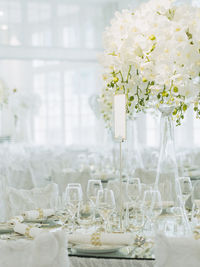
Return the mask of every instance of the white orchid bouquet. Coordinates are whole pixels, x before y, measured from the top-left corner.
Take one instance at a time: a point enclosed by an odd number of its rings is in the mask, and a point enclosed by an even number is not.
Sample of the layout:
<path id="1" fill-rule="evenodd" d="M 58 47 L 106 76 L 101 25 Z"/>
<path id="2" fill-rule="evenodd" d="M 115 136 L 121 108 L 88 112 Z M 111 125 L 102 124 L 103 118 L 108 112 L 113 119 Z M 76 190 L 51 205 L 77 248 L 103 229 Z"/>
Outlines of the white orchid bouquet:
<path id="1" fill-rule="evenodd" d="M 121 92 L 126 94 L 127 100 L 127 113 L 131 118 L 136 113 L 152 107 L 158 107 L 163 104 L 174 105 L 173 115 L 177 125 L 181 125 L 181 120 L 184 119 L 184 113 L 190 104 L 194 104 L 194 109 L 198 117 L 200 117 L 200 25 L 200 8 L 194 7 L 183 4 L 176 5 L 175 1 L 171 0 L 152 0 L 143 4 L 137 10 L 125 10 L 116 13 L 114 18 L 104 34 L 104 46 L 105 50 L 100 59 L 104 69 L 103 78 L 105 83 L 101 95 L 101 109 L 105 120 L 110 127 L 113 105 L 112 101 L 113 95 Z"/>

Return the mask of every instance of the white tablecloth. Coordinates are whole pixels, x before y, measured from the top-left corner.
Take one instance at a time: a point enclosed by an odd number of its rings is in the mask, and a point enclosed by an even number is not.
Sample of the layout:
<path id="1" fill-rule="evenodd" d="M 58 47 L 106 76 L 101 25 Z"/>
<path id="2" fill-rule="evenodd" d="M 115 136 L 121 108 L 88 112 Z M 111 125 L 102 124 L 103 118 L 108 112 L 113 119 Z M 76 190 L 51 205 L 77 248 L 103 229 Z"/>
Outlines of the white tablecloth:
<path id="1" fill-rule="evenodd" d="M 57 231 L 50 233 L 46 232 L 38 235 L 34 240 L 18 239 L 20 240 L 0 240 L 0 267 L 70 267 L 69 260 L 67 253 L 67 245 L 65 233 L 62 231 Z"/>
<path id="2" fill-rule="evenodd" d="M 155 261 L 151 260 L 134 260 L 128 259 L 113 259 L 97 258 L 81 257 L 77 257 L 71 256 L 70 259 L 70 267 L 154 267 L 155 265 Z"/>

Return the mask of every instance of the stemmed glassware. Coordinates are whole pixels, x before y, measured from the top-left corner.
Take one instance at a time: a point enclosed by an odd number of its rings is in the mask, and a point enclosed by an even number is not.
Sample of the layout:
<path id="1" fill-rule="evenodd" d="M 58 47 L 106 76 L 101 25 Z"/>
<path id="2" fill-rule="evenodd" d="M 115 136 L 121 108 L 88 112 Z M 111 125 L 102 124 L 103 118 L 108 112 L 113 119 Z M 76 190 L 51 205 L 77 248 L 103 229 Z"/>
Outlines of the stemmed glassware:
<path id="1" fill-rule="evenodd" d="M 192 201 L 193 205 L 192 210 L 192 220 L 195 225 L 200 225 L 200 181 L 198 181 L 193 185 L 192 194 Z"/>
<path id="2" fill-rule="evenodd" d="M 88 180 L 87 189 L 87 195 L 88 199 L 93 203 L 94 206 L 96 204 L 96 200 L 98 191 L 103 189 L 102 185 L 101 180 Z"/>
<path id="3" fill-rule="evenodd" d="M 82 228 L 87 229 L 91 227 L 93 225 L 95 217 L 95 208 L 91 201 L 90 200 L 86 200 L 86 201 L 80 203 L 80 206 L 78 212 L 78 222 Z"/>
<path id="4" fill-rule="evenodd" d="M 179 179 L 179 182 L 182 196 L 183 202 L 184 207 L 186 202 L 190 196 L 192 192 L 192 184 L 190 178 L 191 177 L 179 177 L 178 181 Z"/>
<path id="5" fill-rule="evenodd" d="M 142 204 L 142 207 L 144 214 L 149 222 L 150 222 L 150 227 L 152 231 L 152 225 L 155 221 L 158 216 L 162 213 L 162 202 L 160 192 L 157 190 L 149 190 L 144 192 L 144 196 Z"/>
<path id="6" fill-rule="evenodd" d="M 114 211 L 116 207 L 116 205 L 113 191 L 108 189 L 101 189 L 103 190 L 99 190 L 97 194 L 96 205 L 98 211 L 100 215 L 103 219 L 106 225 L 106 230 L 108 231 L 109 222 L 109 218 Z"/>
<path id="7" fill-rule="evenodd" d="M 126 192 L 130 202 L 126 203 L 126 226 L 128 227 L 129 231 L 134 230 L 139 230 L 142 228 L 144 221 L 144 216 L 143 212 L 141 208 L 141 204 L 139 200 L 141 196 L 141 186 L 140 179 L 138 178 L 129 178 L 126 185 Z"/>
<path id="8" fill-rule="evenodd" d="M 81 186 L 73 185 L 69 184 L 66 189 L 66 207 L 67 211 L 69 214 L 71 218 L 73 225 L 73 229 L 71 230 L 74 230 L 75 220 L 77 213 L 78 215 L 78 209 L 79 211 L 80 204 L 82 200 L 82 191 L 80 187 Z"/>
<path id="9" fill-rule="evenodd" d="M 144 194 L 146 190 L 147 191 L 153 190 L 153 186 L 155 185 L 141 183 L 141 193 L 139 199 L 140 204 L 142 204 L 144 198 Z"/>
<path id="10" fill-rule="evenodd" d="M 71 187 L 75 187 L 79 188 L 81 195 L 81 200 L 83 197 L 83 193 L 82 188 L 80 183 L 69 183 L 67 186 L 67 188 Z"/>
<path id="11" fill-rule="evenodd" d="M 199 209 L 200 207 L 200 181 L 198 181 L 194 184 L 192 192 L 192 198 L 193 204 L 194 202 Z"/>
<path id="12" fill-rule="evenodd" d="M 126 191 L 129 198 L 132 202 L 136 202 L 139 198 L 141 193 L 141 186 L 140 179 L 138 178 L 132 178 L 128 179 L 126 187 Z"/>
<path id="13" fill-rule="evenodd" d="M 138 203 L 138 206 L 134 206 L 134 207 L 130 205 L 131 204 L 127 202 L 126 205 L 125 222 L 126 228 L 128 231 L 132 231 L 133 229 L 134 233 L 136 230 L 138 234 L 142 229 L 144 225 L 144 212 L 142 208 L 140 203 Z"/>

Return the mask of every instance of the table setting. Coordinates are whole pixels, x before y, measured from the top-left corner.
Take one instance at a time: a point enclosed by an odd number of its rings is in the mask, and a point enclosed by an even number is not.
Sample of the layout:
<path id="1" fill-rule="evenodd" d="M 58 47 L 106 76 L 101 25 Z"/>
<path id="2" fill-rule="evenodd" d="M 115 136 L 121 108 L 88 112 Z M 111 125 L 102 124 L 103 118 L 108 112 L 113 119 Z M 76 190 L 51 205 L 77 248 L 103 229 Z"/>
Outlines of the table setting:
<path id="1" fill-rule="evenodd" d="M 26 73 L 26 64 L 22 73 L 15 68 L 16 74 L 11 76 L 27 77 L 28 84 L 21 82 L 20 86 L 30 88 L 30 92 L 23 93 L 17 89 L 11 89 L 0 79 L 0 141 L 10 130 L 16 140 L 28 140 L 28 131 L 35 143 L 5 143 L 0 146 L 0 267 L 104 267 L 109 266 L 130 267 L 200 267 L 200 149 L 194 146 L 199 143 L 199 127 L 195 119 L 200 119 L 200 6 L 198 1 L 170 0 L 152 0 L 138 1 L 139 6 L 133 9 L 134 3 L 120 10 L 126 4 L 116 0 L 91 2 L 87 3 L 45 0 L 34 3 L 18 0 L 15 9 L 4 12 L 14 3 L 4 3 L 0 0 L 0 42 L 3 37 L 2 50 L 9 39 L 7 56 L 13 43 L 17 52 L 23 58 L 23 49 L 28 56 L 27 60 L 32 74 Z M 182 141 L 183 148 L 175 149 L 183 134 L 186 124 L 189 129 Z M 100 36 L 100 25 L 104 28 L 102 46 L 99 37 L 94 41 L 93 35 Z M 36 108 L 39 104 L 37 93 L 41 96 L 41 112 L 36 116 Z M 19 32 L 23 32 L 27 23 L 27 37 L 17 36 Z M 1 21 L 12 19 L 8 26 Z M 95 85 L 95 75 L 101 77 Z M 29 51 L 34 51 L 35 58 L 31 57 Z M 74 26 L 69 24 L 75 17 Z M 50 17 L 50 28 L 46 27 Z M 20 28 L 13 34 L 19 23 Z M 84 26 L 88 29 L 84 36 Z M 97 6 L 102 10 L 96 13 Z M 76 33 L 80 27 L 80 36 Z M 98 94 L 93 94 L 94 88 Z M 175 126 L 180 129 L 175 132 Z"/>
<path id="2" fill-rule="evenodd" d="M 21 215 L 16 216 L 5 222 L 0 224 L 0 240 L 12 241 L 23 240 L 32 240 L 48 232 L 56 232 L 62 230 L 66 235 L 66 240 L 68 240 L 68 253 L 69 257 L 79 257 L 121 259 L 140 260 L 147 260 L 152 264 L 155 260 L 155 251 L 156 241 L 161 232 L 165 236 L 174 238 L 181 237 L 189 238 L 193 236 L 193 239 L 198 241 L 200 239 L 199 194 L 198 189 L 200 182 L 192 187 L 187 177 L 180 177 L 180 181 L 184 186 L 182 191 L 186 201 L 191 195 L 193 204 L 190 210 L 186 210 L 191 230 L 191 234 L 184 222 L 184 217 L 180 210 L 174 210 L 171 216 L 163 212 L 160 193 L 147 186 L 142 190 L 142 186 L 139 178 L 134 178 L 126 183 L 125 191 L 128 197 L 124 198 L 123 207 L 123 227 L 121 232 L 120 223 L 120 211 L 116 206 L 115 197 L 112 189 L 103 188 L 102 184 L 100 180 L 88 180 L 86 200 L 83 196 L 81 185 L 76 183 L 68 184 L 65 191 L 66 195 L 62 208 L 56 209 L 39 209 L 21 212 Z"/>
<path id="3" fill-rule="evenodd" d="M 23 239 L 32 240 L 48 231 L 59 231 L 61 228 L 67 235 L 69 255 L 74 256 L 79 256 L 84 255 L 94 257 L 112 257 L 116 258 L 131 257 L 133 254 L 133 247 L 134 249 L 135 257 L 144 257 L 141 247 L 145 244 L 145 240 L 131 233 L 105 232 L 104 226 L 107 227 L 98 218 L 96 226 L 92 223 L 88 225 L 86 231 L 85 224 L 81 225 L 78 216 L 79 209 L 75 211 L 76 219 L 72 218 L 72 222 L 69 222 L 69 216 L 72 214 L 67 214 L 68 210 L 58 211 L 43 209 L 39 209 L 37 210 L 27 211 L 18 216 L 14 217 L 5 223 L 1 223 L 0 236 L 0 240 L 14 241 Z M 145 245 L 145 252 L 146 251 L 150 250 L 153 244 L 150 242 L 151 245 Z M 150 253 L 146 255 L 151 259 Z M 74 185 L 69 185 L 70 189 Z M 70 223 L 73 223 L 73 227 L 71 227 Z M 137 251 L 136 246 L 139 250 Z"/>

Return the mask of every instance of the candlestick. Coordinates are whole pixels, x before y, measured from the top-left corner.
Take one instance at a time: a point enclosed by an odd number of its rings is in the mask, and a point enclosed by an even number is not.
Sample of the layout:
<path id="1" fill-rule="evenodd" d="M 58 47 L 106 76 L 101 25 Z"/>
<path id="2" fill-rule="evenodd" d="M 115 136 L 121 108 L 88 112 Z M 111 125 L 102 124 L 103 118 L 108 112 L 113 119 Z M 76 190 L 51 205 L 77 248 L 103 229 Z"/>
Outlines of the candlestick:
<path id="1" fill-rule="evenodd" d="M 120 153 L 119 157 L 120 163 L 120 232 L 123 232 L 123 222 L 122 224 L 123 218 L 123 199 L 122 192 L 123 194 L 122 187 L 122 143 L 126 138 L 126 98 L 125 94 L 114 95 L 114 119 L 115 139 L 119 141 L 120 141 Z"/>

